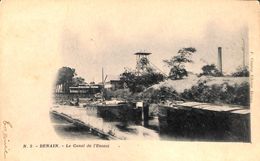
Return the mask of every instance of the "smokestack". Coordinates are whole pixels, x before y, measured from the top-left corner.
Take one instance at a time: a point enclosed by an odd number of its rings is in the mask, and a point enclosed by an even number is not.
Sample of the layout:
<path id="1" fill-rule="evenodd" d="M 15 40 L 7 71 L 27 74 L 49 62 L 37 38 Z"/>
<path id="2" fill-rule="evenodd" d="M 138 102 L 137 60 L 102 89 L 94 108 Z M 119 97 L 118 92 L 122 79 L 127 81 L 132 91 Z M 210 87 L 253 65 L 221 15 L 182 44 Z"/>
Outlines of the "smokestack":
<path id="1" fill-rule="evenodd" d="M 222 75 L 222 48 L 220 47 L 218 47 L 218 68 Z"/>

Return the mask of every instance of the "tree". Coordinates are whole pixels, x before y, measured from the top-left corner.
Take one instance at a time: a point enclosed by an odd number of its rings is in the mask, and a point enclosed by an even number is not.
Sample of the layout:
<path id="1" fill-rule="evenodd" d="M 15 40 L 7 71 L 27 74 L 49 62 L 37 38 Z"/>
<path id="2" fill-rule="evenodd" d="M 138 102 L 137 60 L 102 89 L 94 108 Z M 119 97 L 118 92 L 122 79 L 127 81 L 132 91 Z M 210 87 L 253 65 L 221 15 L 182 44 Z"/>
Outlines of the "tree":
<path id="1" fill-rule="evenodd" d="M 136 88 L 136 82 L 137 84 L 136 80 L 136 76 L 135 73 L 131 71 L 126 70 L 121 74 L 120 75 L 120 80 L 125 83 L 126 83 L 127 87 L 133 92 L 134 92 L 136 91 L 135 86 Z"/>
<path id="2" fill-rule="evenodd" d="M 68 83 L 66 82 L 71 82 L 73 77 L 76 75 L 75 70 L 74 68 L 67 67 L 63 67 L 58 70 L 58 75 L 56 83 L 57 85 L 59 84 Z"/>
<path id="3" fill-rule="evenodd" d="M 186 69 L 185 68 L 185 64 L 188 63 L 192 63 L 193 61 L 191 59 L 191 55 L 196 52 L 196 49 L 192 47 L 187 47 L 189 48 L 183 48 L 178 51 L 178 55 L 171 58 L 172 59 L 167 60 L 163 60 L 163 62 L 167 64 L 171 69 L 170 68 L 169 78 L 173 79 L 173 80 L 177 79 L 181 79 L 185 76 L 188 76 L 188 73 Z"/>
<path id="4" fill-rule="evenodd" d="M 164 76 L 160 73 L 158 73 L 153 70 L 149 68 L 148 72 L 142 73 L 142 75 L 138 75 L 138 76 L 132 71 L 127 71 L 127 70 L 123 72 L 120 76 L 120 80 L 125 83 L 126 83 L 127 87 L 129 88 L 131 92 L 135 93 L 140 92 L 152 85 L 159 83 L 159 82 L 164 80 Z"/>
<path id="5" fill-rule="evenodd" d="M 68 93 L 69 91 L 69 86 L 73 85 L 72 84 L 73 77 L 76 75 L 75 70 L 74 68 L 67 67 L 63 67 L 58 70 L 58 74 L 57 78 L 56 85 L 61 85 L 62 83 L 63 87 L 63 92 Z"/>
<path id="6" fill-rule="evenodd" d="M 74 77 L 76 78 L 72 78 L 72 86 L 79 86 L 81 84 L 85 84 L 86 83 L 84 78 L 80 77 Z"/>
<path id="7" fill-rule="evenodd" d="M 207 76 L 214 76 L 219 77 L 217 76 L 222 76 L 222 74 L 217 68 L 215 64 L 210 64 L 212 65 L 204 65 L 202 68 L 202 74 L 201 72 L 200 76 L 204 75 Z"/>

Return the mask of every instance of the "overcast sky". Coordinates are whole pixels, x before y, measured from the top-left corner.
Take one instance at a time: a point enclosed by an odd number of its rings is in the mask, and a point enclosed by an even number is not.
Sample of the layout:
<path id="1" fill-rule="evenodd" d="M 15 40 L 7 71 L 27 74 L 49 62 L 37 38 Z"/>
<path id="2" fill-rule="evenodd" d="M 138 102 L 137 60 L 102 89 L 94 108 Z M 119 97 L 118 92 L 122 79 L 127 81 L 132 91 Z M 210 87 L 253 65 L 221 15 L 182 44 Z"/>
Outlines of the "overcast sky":
<path id="1" fill-rule="evenodd" d="M 242 65 L 243 47 L 242 39 L 245 39 L 245 48 L 246 54 L 248 54 L 247 21 L 248 13 L 244 12 L 246 5 L 223 3 L 205 3 L 165 2 L 144 3 L 144 1 L 140 2 L 126 2 L 111 3 L 109 6 L 102 3 L 86 3 L 86 5 L 68 5 L 61 35 L 61 45 L 62 65 L 75 68 L 79 76 L 85 78 L 87 82 L 93 81 L 97 82 L 101 82 L 101 69 L 103 66 L 107 75 L 117 75 L 124 71 L 124 67 L 135 68 L 135 58 L 134 53 L 141 51 L 151 52 L 150 61 L 168 74 L 169 68 L 161 60 L 168 59 L 177 54 L 178 49 L 185 47 L 194 47 L 198 50 L 193 56 L 194 63 L 189 65 L 188 68 L 191 72 L 199 73 L 202 66 L 206 64 L 217 63 L 217 47 L 221 46 L 223 51 L 223 71 L 227 73 L 234 71 L 237 67 Z"/>

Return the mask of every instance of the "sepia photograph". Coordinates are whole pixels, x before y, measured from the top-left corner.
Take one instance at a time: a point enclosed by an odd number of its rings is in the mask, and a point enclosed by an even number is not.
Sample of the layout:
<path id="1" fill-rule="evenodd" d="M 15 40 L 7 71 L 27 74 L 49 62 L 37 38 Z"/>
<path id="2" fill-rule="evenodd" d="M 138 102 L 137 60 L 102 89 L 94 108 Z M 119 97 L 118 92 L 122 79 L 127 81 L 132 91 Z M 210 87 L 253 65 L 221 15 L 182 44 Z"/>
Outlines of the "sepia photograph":
<path id="1" fill-rule="evenodd" d="M 58 160 L 67 161 L 79 160 L 90 161 L 133 161 L 146 160 L 157 161 L 161 160 L 188 161 L 255 161 L 259 160 L 260 139 L 259 82 L 260 20 L 259 0 L 200 0 L 194 1 L 162 0 L 60 0 L 56 1 L 18 0 L 0 0 L 0 110 L 0 161 L 54 161 Z"/>
<path id="2" fill-rule="evenodd" d="M 56 70 L 57 76 L 53 91 L 53 105 L 50 110 L 50 116 L 56 131 L 61 137 L 75 139 L 138 140 L 143 139 L 179 141 L 183 140 L 194 141 L 207 141 L 250 142 L 250 99 L 249 68 L 248 25 L 247 19 L 242 17 L 238 14 L 223 16 L 217 15 L 196 17 L 197 23 L 191 22 L 191 17 L 183 12 L 176 12 L 167 8 L 163 13 L 172 13 L 163 15 L 159 12 L 149 12 L 149 8 L 138 11 L 133 14 L 124 13 L 123 15 L 111 13 L 112 22 L 101 15 L 94 21 L 88 21 L 92 15 L 88 15 L 86 11 L 82 9 L 82 18 L 74 14 L 72 7 L 68 12 L 61 37 L 61 46 L 62 66 Z M 196 8 L 194 12 L 202 12 Z M 175 15 L 173 14 L 182 14 L 182 16 Z"/>

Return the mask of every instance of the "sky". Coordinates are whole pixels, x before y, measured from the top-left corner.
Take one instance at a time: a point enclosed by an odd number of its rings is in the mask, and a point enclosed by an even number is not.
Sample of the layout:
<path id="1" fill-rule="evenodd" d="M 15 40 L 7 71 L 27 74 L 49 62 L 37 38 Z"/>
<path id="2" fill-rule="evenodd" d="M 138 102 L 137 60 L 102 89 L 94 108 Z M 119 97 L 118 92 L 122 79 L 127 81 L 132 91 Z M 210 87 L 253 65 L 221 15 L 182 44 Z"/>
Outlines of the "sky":
<path id="1" fill-rule="evenodd" d="M 164 64 L 162 60 L 169 59 L 177 54 L 178 50 L 184 47 L 194 47 L 198 50 L 192 57 L 194 63 L 187 65 L 187 69 L 192 72 L 197 73 L 201 73 L 201 67 L 206 64 L 217 64 L 217 47 L 222 46 L 223 62 L 223 72 L 228 73 L 235 71 L 238 66 L 242 66 L 243 50 L 243 38 L 245 43 L 246 63 L 248 62 L 248 30 L 247 19 L 249 15 L 246 9 L 246 6 L 240 3 L 217 3 L 213 4 L 205 1 L 205 3 L 195 3 L 167 1 L 162 2 L 158 1 L 154 1 L 150 3 L 146 1 L 112 1 L 109 5 L 101 2 L 93 3 L 83 3 L 86 5 L 68 4 L 63 22 L 63 27 L 60 36 L 60 52 L 62 59 L 62 66 L 67 66 L 75 68 L 78 75 L 84 78 L 88 82 L 94 81 L 101 82 L 101 71 L 103 66 L 106 75 L 117 75 L 123 72 L 125 67 L 135 69 L 136 59 L 134 53 L 142 51 L 151 52 L 150 61 L 167 74 L 170 69 Z"/>

